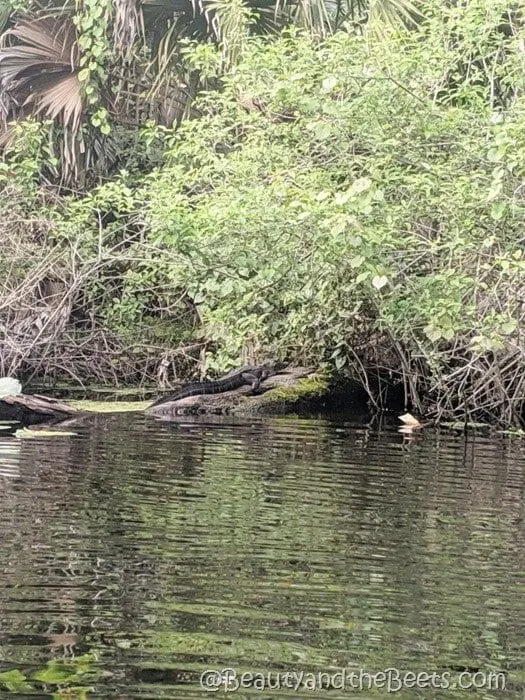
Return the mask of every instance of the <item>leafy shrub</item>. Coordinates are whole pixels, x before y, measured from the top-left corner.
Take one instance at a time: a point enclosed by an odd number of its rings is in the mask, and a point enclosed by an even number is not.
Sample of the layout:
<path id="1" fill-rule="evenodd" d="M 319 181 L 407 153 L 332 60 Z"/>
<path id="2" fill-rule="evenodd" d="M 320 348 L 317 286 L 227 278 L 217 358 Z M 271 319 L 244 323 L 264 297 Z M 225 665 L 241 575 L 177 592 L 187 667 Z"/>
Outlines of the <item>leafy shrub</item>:
<path id="1" fill-rule="evenodd" d="M 245 358 L 281 357 L 297 362 L 334 365 L 337 369 L 360 374 L 378 401 L 369 376 L 384 373 L 402 379 L 415 407 L 438 416 L 481 416 L 510 425 L 522 421 L 525 380 L 523 376 L 524 344 L 523 167 L 525 151 L 525 112 L 520 25 L 502 0 L 477 0 L 464 6 L 433 5 L 419 31 L 366 36 L 340 32 L 319 44 L 291 29 L 275 41 L 252 40 L 235 70 L 223 78 L 221 89 L 200 95 L 195 105 L 196 116 L 175 130 L 146 128 L 146 144 L 164 148 L 164 163 L 149 175 L 131 180 L 126 173 L 82 197 L 62 199 L 46 210 L 52 221 L 48 242 L 68 252 L 77 269 L 86 269 L 71 309 L 112 338 L 112 345 L 128 360 L 112 363 L 112 379 L 164 375 L 184 369 L 182 359 L 198 359 L 207 347 L 207 368 L 220 371 Z"/>
<path id="2" fill-rule="evenodd" d="M 470 7 L 450 21 L 450 9 L 438 10 L 421 33 L 398 34 L 376 41 L 340 32 L 319 46 L 293 32 L 270 44 L 256 42 L 221 91 L 202 95 L 197 105 L 202 115 L 168 137 L 167 165 L 150 177 L 144 193 L 148 234 L 162 252 L 163 269 L 177 288 L 184 289 L 198 307 L 204 334 L 214 345 L 213 364 L 223 366 L 242 352 L 275 354 L 306 362 L 334 361 L 338 369 L 384 367 L 403 377 L 415 405 L 423 409 L 423 396 L 431 399 L 434 412 L 480 413 L 509 422 L 520 420 L 523 388 L 517 369 L 523 361 L 523 341 L 519 328 L 523 320 L 522 153 L 525 141 L 521 84 L 512 85 L 513 98 L 504 110 L 495 100 L 492 81 L 457 73 L 455 86 L 448 85 L 451 72 L 465 56 L 465 41 L 472 42 L 471 61 L 482 57 L 488 74 L 504 79 L 517 74 L 518 38 L 497 32 L 500 16 L 492 4 L 485 20 L 493 24 L 478 33 L 483 3 L 477 3 L 477 25 Z M 451 46 L 449 38 L 460 33 L 464 41 Z M 451 99 L 443 100 L 443 87 Z"/>

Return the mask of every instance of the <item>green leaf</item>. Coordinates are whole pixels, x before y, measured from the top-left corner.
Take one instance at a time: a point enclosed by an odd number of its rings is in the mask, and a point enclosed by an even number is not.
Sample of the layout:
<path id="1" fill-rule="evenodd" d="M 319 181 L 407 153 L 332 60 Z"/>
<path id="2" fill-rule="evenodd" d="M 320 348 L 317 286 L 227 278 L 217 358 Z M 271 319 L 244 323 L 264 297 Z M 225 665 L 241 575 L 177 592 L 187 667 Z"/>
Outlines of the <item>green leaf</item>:
<path id="1" fill-rule="evenodd" d="M 359 255 L 354 257 L 350 259 L 349 264 L 350 262 L 350 267 L 355 269 L 356 268 L 361 267 L 365 261 L 365 259 L 363 256 Z"/>
<path id="2" fill-rule="evenodd" d="M 339 370 L 346 365 L 347 361 L 347 357 L 344 355 L 338 355 L 335 359 L 335 365 L 338 370 Z"/>
<path id="3" fill-rule="evenodd" d="M 322 90 L 327 93 L 331 92 L 336 85 L 337 85 L 338 81 L 337 77 L 333 76 L 329 76 L 322 81 Z"/>
<path id="4" fill-rule="evenodd" d="M 364 281 L 368 279 L 371 275 L 371 274 L 370 270 L 365 270 L 358 275 L 356 279 L 356 283 L 359 284 Z"/>
<path id="5" fill-rule="evenodd" d="M 32 674 L 33 679 L 43 683 L 58 685 L 74 679 L 77 675 L 76 669 L 73 667 L 68 667 L 51 662 L 49 666 Z"/>
<path id="6" fill-rule="evenodd" d="M 332 127 L 329 123 L 323 122 L 318 122 L 311 126 L 315 136 L 318 140 L 323 141 L 328 139 L 333 136 L 333 131 Z"/>
<path id="7" fill-rule="evenodd" d="M 351 197 L 353 196 L 353 193 L 350 189 L 349 191 L 336 194 L 334 200 L 335 204 L 340 206 L 346 204 Z"/>
<path id="8" fill-rule="evenodd" d="M 363 178 L 359 178 L 352 183 L 351 191 L 355 194 L 360 194 L 368 190 L 372 185 L 372 179 L 365 177 L 361 177 Z"/>
<path id="9" fill-rule="evenodd" d="M 504 335 L 510 335 L 515 331 L 517 327 L 517 323 L 515 319 L 509 319 L 509 320 L 502 324 L 501 327 L 501 333 Z"/>
<path id="10" fill-rule="evenodd" d="M 496 221 L 500 221 L 504 217 L 507 210 L 507 205 L 503 202 L 497 202 L 492 205 L 491 210 L 491 215 L 492 219 Z"/>
<path id="11" fill-rule="evenodd" d="M 424 328 L 424 332 L 428 339 L 433 342 L 437 342 L 442 339 L 443 335 L 441 330 L 433 326 L 427 326 Z"/>
<path id="12" fill-rule="evenodd" d="M 34 688 L 28 683 L 25 675 L 19 669 L 13 669 L 13 670 L 2 672 L 0 674 L 0 686 L 3 686 L 8 692 L 19 694 L 34 691 Z"/>
<path id="13" fill-rule="evenodd" d="M 372 280 L 372 285 L 373 285 L 375 289 L 379 290 L 383 288 L 387 283 L 388 285 L 388 279 L 386 276 L 382 275 L 383 276 L 375 276 Z"/>

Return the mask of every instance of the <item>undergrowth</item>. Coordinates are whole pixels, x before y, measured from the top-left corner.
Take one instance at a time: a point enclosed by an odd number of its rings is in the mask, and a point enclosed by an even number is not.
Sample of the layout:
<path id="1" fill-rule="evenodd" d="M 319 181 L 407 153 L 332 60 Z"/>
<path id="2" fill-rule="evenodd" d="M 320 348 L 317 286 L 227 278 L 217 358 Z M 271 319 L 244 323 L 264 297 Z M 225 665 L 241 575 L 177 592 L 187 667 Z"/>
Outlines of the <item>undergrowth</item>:
<path id="1" fill-rule="evenodd" d="M 223 89 L 201 95 L 194 105 L 194 117 L 175 130 L 145 128 L 138 149 L 162 142 L 165 164 L 140 178 L 125 173 L 87 193 L 59 195 L 41 184 L 42 163 L 50 158 L 36 126 L 4 162 L 2 215 L 1 372 L 54 377 L 67 374 L 79 381 L 170 383 L 176 377 L 226 369 L 241 361 L 274 358 L 325 366 L 360 377 L 376 406 L 381 401 L 375 375 L 404 383 L 407 400 L 415 410 L 439 418 L 481 418 L 508 426 L 522 423 L 525 395 L 523 186 L 525 143 L 522 36 L 500 30 L 503 2 L 478 1 L 465 8 L 437 8 L 420 30 L 377 37 L 341 32 L 319 44 L 293 31 L 274 41 L 253 40 L 233 74 L 222 78 Z"/>

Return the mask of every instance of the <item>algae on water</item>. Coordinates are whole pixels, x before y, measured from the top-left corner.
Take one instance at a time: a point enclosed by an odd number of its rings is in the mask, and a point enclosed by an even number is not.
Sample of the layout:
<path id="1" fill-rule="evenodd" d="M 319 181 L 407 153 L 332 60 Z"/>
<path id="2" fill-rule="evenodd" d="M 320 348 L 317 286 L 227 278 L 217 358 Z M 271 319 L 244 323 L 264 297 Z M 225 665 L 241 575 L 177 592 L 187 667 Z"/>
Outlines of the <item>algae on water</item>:
<path id="1" fill-rule="evenodd" d="M 142 411 L 149 405 L 150 401 L 102 401 L 80 400 L 69 401 L 70 405 L 82 411 L 87 411 L 97 413 L 135 412 Z"/>

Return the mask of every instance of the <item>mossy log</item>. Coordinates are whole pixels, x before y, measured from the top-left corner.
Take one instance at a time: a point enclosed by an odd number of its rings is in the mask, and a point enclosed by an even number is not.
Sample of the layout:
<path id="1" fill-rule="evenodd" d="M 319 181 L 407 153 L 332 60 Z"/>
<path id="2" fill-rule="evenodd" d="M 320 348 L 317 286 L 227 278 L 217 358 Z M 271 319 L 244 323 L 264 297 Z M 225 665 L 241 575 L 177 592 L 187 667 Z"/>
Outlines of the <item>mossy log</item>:
<path id="1" fill-rule="evenodd" d="M 169 420 L 179 415 L 212 414 L 258 415 L 273 415 L 308 411 L 320 406 L 330 391 L 330 383 L 327 377 L 311 368 L 293 367 L 270 377 L 263 382 L 255 395 L 249 386 L 244 386 L 234 390 L 215 394 L 207 394 L 187 397 L 174 401 L 166 402 L 146 409 L 147 414 Z"/>

